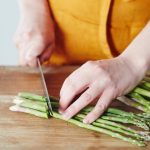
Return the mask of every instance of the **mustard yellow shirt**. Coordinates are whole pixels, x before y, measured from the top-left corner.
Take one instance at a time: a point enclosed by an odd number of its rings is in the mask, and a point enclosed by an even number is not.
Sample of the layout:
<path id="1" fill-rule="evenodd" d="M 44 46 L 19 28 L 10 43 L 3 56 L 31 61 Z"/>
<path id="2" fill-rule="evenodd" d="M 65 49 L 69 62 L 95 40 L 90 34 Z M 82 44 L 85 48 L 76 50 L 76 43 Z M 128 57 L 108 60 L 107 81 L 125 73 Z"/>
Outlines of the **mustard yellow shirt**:
<path id="1" fill-rule="evenodd" d="M 118 55 L 125 50 L 128 45 L 139 32 L 143 29 L 146 24 L 150 19 L 150 0 L 49 0 L 53 18 L 54 18 L 56 33 L 56 48 L 49 62 L 51 63 L 60 65 L 65 64 L 80 64 L 86 61 L 91 60 L 106 59 L 114 57 Z"/>

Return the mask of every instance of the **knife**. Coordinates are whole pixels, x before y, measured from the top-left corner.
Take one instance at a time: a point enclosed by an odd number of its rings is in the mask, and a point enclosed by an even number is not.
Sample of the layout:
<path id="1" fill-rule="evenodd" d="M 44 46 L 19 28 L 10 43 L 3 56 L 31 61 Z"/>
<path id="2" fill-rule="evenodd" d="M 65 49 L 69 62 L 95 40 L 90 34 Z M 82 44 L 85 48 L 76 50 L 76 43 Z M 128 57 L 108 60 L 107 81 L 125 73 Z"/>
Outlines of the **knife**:
<path id="1" fill-rule="evenodd" d="M 51 104 L 51 100 L 49 96 L 48 91 L 46 84 L 46 83 L 43 72 L 41 65 L 41 63 L 39 59 L 40 58 L 37 58 L 37 62 L 38 64 L 39 70 L 41 77 L 41 79 L 44 91 L 45 97 L 46 95 L 48 109 L 50 113 L 50 115 L 53 115 L 53 112 Z"/>

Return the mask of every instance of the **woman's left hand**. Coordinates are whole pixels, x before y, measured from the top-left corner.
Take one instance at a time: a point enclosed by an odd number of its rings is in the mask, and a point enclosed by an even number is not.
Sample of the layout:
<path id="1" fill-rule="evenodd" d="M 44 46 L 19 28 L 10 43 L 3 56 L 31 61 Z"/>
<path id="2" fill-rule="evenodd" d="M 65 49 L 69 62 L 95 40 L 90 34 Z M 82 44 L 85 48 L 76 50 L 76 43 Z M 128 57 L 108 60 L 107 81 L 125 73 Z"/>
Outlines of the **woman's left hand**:
<path id="1" fill-rule="evenodd" d="M 89 61 L 81 66 L 81 67 L 72 73 L 64 82 L 60 92 L 60 106 L 59 110 L 62 114 L 64 118 L 64 119 L 68 120 L 76 114 L 82 109 L 93 101 L 94 101 L 94 99 L 98 98 L 97 104 L 96 105 L 92 111 L 85 117 L 83 122 L 86 123 L 91 123 L 97 119 L 106 109 L 110 104 L 112 100 L 119 96 L 126 94 L 128 92 L 138 84 L 138 83 L 143 77 L 145 73 L 145 70 L 141 71 L 140 67 L 139 66 L 132 63 L 127 59 L 124 57 L 119 56 L 119 57 L 111 59 L 98 61 Z M 73 99 L 80 94 L 81 94 L 79 98 L 77 99 L 72 103 Z"/>

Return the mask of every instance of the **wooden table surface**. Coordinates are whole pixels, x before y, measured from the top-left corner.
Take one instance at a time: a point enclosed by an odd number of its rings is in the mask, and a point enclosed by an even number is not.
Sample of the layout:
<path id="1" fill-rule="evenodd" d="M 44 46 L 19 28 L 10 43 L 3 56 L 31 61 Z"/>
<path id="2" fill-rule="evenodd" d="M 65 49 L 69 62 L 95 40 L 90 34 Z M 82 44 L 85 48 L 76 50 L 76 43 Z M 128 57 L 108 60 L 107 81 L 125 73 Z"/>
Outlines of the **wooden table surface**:
<path id="1" fill-rule="evenodd" d="M 122 150 L 137 150 L 141 148 L 133 145 L 111 137 L 104 134 L 94 132 L 87 130 L 57 119 L 52 118 L 47 120 L 33 116 L 28 114 L 13 112 L 10 111 L 9 108 L 12 104 L 13 97 L 19 92 L 23 91 L 36 93 L 41 95 L 43 92 L 39 74 L 37 69 L 26 68 L 20 67 L 0 67 L 0 150 L 14 150 L 12 149 L 19 150 L 55 150 L 97 150 L 101 149 Z M 45 68 L 44 70 L 46 81 L 48 88 L 50 94 L 58 97 L 60 88 L 64 80 L 76 67 L 67 66 L 65 67 L 49 68 Z M 146 150 L 150 149 L 150 143 L 147 147 L 142 149 Z M 116 104 L 120 107 L 126 107 L 120 103 Z"/>

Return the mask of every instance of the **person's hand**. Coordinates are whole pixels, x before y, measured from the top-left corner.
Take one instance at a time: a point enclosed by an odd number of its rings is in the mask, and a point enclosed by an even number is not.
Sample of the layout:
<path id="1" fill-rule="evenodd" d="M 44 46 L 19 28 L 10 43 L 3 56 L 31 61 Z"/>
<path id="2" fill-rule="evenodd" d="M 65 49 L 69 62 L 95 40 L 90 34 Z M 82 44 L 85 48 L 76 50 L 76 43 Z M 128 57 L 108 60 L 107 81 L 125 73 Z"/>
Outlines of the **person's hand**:
<path id="1" fill-rule="evenodd" d="M 111 59 L 107 60 L 95 61 L 89 61 L 81 66 L 81 67 L 72 73 L 64 82 L 60 92 L 60 105 L 59 112 L 63 115 L 64 119 L 68 120 L 69 119 L 77 113 L 83 108 L 89 104 L 95 99 L 98 98 L 97 104 L 96 105 L 92 111 L 84 118 L 83 122 L 86 123 L 91 123 L 94 121 L 104 112 L 111 102 L 111 101 L 117 97 L 127 93 L 128 92 L 134 87 L 138 84 L 138 83 L 143 77 L 145 73 L 145 69 L 141 70 L 140 69 L 139 65 L 136 66 L 135 64 L 131 63 L 131 61 L 127 60 L 123 57 L 118 57 Z M 73 99 L 81 93 L 80 97 L 73 102 Z"/>
<path id="2" fill-rule="evenodd" d="M 55 44 L 54 39 L 55 41 L 54 27 L 53 22 L 50 15 L 50 12 L 47 7 L 49 7 L 48 6 L 42 6 L 43 5 L 49 5 L 44 3 L 46 1 L 41 1 L 41 6 L 40 5 L 38 9 L 38 4 L 35 0 L 34 5 L 28 4 L 26 8 L 25 4 L 20 3 L 24 6 L 21 7 L 21 17 L 20 22 L 18 28 L 14 37 L 14 41 L 16 45 L 16 46 L 19 50 L 19 64 L 23 66 L 29 66 L 33 67 L 37 65 L 37 57 L 40 56 L 40 61 L 42 62 L 48 59 L 54 49 Z M 35 4 L 36 8 L 32 8 L 30 7 L 34 7 Z M 44 7 L 46 7 L 47 9 L 46 11 Z M 28 3 L 32 3 L 30 2 L 28 1 Z"/>

